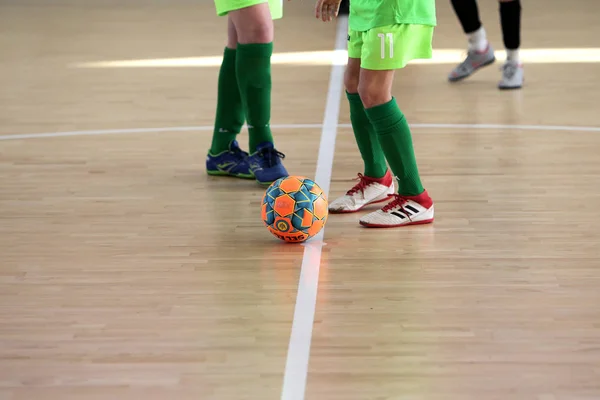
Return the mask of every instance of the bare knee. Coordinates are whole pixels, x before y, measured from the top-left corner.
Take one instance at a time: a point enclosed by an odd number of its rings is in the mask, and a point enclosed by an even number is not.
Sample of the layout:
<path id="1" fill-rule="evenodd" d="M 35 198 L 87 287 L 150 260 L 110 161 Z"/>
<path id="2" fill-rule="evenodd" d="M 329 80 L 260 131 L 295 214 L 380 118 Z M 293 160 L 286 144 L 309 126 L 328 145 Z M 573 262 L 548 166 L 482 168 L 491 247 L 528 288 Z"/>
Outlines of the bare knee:
<path id="1" fill-rule="evenodd" d="M 391 99 L 391 93 L 383 88 L 370 82 L 364 82 L 361 79 L 358 86 L 358 92 L 360 96 L 362 102 L 365 108 L 371 108 L 389 102 Z"/>
<path id="2" fill-rule="evenodd" d="M 238 10 L 233 11 L 229 13 L 231 19 L 235 27 L 237 38 L 237 42 L 242 44 L 259 43 L 269 43 L 273 41 L 274 29 L 268 3 L 262 3 L 253 6 Z"/>
<path id="3" fill-rule="evenodd" d="M 268 43 L 273 42 L 273 27 L 272 22 L 269 22 L 260 24 L 258 23 L 255 25 L 251 24 L 246 26 L 242 29 L 238 29 L 237 33 L 238 35 L 238 42 L 242 44 L 259 43 Z"/>
<path id="4" fill-rule="evenodd" d="M 360 59 L 349 58 L 348 61 L 344 76 L 344 84 L 345 88 L 348 93 L 358 93 L 359 82 L 360 72 Z"/>
<path id="5" fill-rule="evenodd" d="M 362 102 L 365 108 L 371 108 L 389 102 L 392 98 L 391 90 L 393 81 L 394 71 L 376 71 L 361 69 L 358 90 Z"/>

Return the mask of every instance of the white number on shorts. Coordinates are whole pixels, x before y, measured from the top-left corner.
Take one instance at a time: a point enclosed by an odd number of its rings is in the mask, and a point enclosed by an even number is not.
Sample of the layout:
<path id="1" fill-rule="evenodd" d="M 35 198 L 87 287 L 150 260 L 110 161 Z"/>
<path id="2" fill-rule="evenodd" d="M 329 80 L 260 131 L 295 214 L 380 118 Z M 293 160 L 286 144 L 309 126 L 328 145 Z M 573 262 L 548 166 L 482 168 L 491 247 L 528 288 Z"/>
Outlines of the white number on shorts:
<path id="1" fill-rule="evenodd" d="M 379 32 L 378 37 L 380 38 L 381 44 L 381 59 L 385 59 L 386 56 L 385 51 L 385 45 L 386 37 L 387 37 L 389 44 L 389 58 L 393 58 L 393 35 L 392 33 L 388 33 L 384 34 Z"/>

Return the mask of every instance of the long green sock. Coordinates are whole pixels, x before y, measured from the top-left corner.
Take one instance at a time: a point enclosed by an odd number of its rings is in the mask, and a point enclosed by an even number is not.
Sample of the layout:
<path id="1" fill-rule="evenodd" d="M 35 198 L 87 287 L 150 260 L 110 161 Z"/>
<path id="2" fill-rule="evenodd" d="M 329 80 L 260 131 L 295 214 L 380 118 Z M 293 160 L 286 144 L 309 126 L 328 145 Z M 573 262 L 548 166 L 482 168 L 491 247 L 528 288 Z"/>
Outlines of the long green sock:
<path id="1" fill-rule="evenodd" d="M 243 106 L 236 75 L 236 49 L 231 49 L 226 47 L 224 53 L 218 80 L 218 91 L 216 115 L 211 147 L 210 152 L 214 155 L 218 154 L 228 149 L 230 144 L 241 130 L 245 120 Z"/>
<path id="2" fill-rule="evenodd" d="M 398 181 L 399 188 L 398 192 L 403 195 L 414 196 L 421 194 L 424 190 L 420 179 L 413 147 L 411 133 L 407 122 L 403 114 L 398 107 L 394 98 L 388 102 L 365 110 L 378 136 L 382 148 L 385 154 L 386 159 Z"/>
<path id="3" fill-rule="evenodd" d="M 387 166 L 384 154 L 374 129 L 366 113 L 362 102 L 358 93 L 346 93 L 350 108 L 350 117 L 356 141 L 364 163 L 364 175 L 374 178 L 381 178 L 387 173 Z"/>
<path id="4" fill-rule="evenodd" d="M 271 57 L 273 50 L 273 42 L 264 44 L 238 44 L 237 51 L 236 69 L 239 88 L 246 113 L 250 140 L 250 153 L 254 153 L 257 145 L 263 142 L 273 142 L 270 126 L 271 100 Z"/>

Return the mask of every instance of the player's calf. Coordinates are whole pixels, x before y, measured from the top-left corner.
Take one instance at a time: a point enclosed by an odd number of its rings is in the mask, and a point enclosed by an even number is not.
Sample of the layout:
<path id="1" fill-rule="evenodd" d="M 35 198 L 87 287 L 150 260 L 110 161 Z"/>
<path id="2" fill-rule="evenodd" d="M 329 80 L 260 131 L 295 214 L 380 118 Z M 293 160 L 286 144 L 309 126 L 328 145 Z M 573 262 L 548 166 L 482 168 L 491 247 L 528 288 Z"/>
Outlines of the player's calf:
<path id="1" fill-rule="evenodd" d="M 365 108 L 359 94 L 360 58 L 349 57 L 345 74 L 345 86 L 347 91 L 346 96 L 348 100 L 353 133 L 364 164 L 364 176 L 374 180 L 384 178 L 388 170 L 384 155 L 373 127 L 366 114 Z M 350 207 L 350 210 L 343 206 L 340 212 L 356 211 L 356 207 Z M 367 203 L 372 201 L 367 197 Z M 334 212 L 338 207 L 334 205 Z"/>
<path id="2" fill-rule="evenodd" d="M 235 26 L 238 38 L 236 71 L 239 89 L 244 107 L 249 136 L 249 166 L 257 181 L 262 184 L 268 184 L 288 174 L 282 163 L 283 154 L 275 149 L 270 125 L 271 115 L 271 58 L 273 51 L 273 25 L 271 12 L 268 3 L 261 3 L 231 12 L 230 16 Z"/>

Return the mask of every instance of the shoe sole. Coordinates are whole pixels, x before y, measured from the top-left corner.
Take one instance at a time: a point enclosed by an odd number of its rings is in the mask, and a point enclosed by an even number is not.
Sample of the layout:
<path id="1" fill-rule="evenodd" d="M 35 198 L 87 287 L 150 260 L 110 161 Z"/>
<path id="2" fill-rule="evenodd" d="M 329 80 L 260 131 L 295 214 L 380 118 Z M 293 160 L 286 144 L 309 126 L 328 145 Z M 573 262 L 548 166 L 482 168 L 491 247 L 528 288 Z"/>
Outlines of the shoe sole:
<path id="1" fill-rule="evenodd" d="M 517 90 L 522 88 L 522 85 L 518 86 L 512 86 L 508 87 L 504 86 L 498 86 L 498 89 L 504 91 Z"/>
<path id="2" fill-rule="evenodd" d="M 290 175 L 286 175 L 269 182 L 258 181 L 260 180 L 256 179 L 256 181 L 257 183 L 263 186 L 270 186 L 271 184 L 279 179 L 287 177 L 291 176 Z"/>
<path id="3" fill-rule="evenodd" d="M 266 182 L 264 182 L 256 180 L 257 183 L 262 186 L 269 186 L 274 182 L 276 181 Z"/>
<path id="4" fill-rule="evenodd" d="M 382 202 L 389 201 L 389 198 L 393 196 L 392 195 L 388 195 L 388 197 L 383 199 L 367 203 L 359 208 L 355 210 L 330 210 L 329 208 L 328 212 L 332 214 L 349 214 L 358 212 L 370 205 L 377 204 Z"/>
<path id="5" fill-rule="evenodd" d="M 452 83 L 461 81 L 472 75 L 479 70 L 494 63 L 496 60 L 495 56 L 494 58 L 481 65 L 476 68 L 469 74 L 454 78 L 450 77 L 448 78 L 449 82 L 453 82 Z"/>
<path id="6" fill-rule="evenodd" d="M 250 174 L 233 174 L 228 172 L 222 171 L 217 171 L 207 170 L 207 174 L 211 176 L 216 176 L 233 177 L 243 179 L 255 179 L 254 175 Z"/>
<path id="7" fill-rule="evenodd" d="M 404 224 L 387 225 L 379 224 L 370 224 L 365 222 L 359 221 L 359 224 L 367 228 L 388 228 L 401 227 L 413 225 L 419 225 L 432 223 L 434 220 L 434 218 L 431 219 L 411 222 Z"/>

